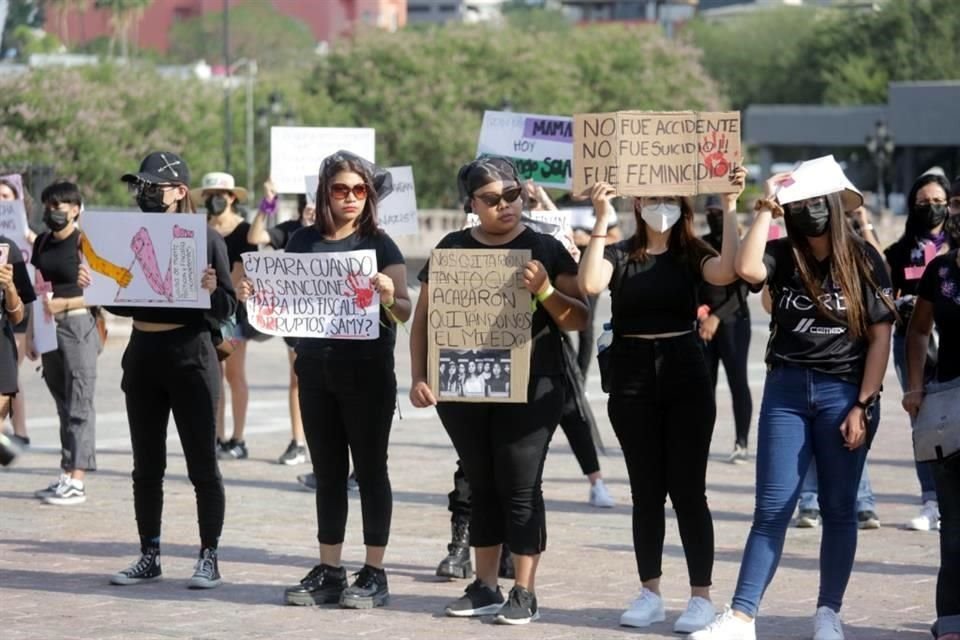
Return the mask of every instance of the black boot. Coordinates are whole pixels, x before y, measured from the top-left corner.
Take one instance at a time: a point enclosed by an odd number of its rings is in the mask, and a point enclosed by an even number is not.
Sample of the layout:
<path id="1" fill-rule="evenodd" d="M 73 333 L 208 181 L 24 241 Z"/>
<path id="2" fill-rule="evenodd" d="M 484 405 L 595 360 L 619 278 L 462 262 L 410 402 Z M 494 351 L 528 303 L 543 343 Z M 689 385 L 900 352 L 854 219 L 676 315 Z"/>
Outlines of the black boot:
<path id="1" fill-rule="evenodd" d="M 515 572 L 511 553 L 508 546 L 505 542 L 502 546 L 499 564 L 498 577 L 506 579 L 515 579 Z"/>
<path id="2" fill-rule="evenodd" d="M 452 539 L 448 547 L 448 555 L 440 563 L 436 571 L 437 576 L 452 578 L 469 578 L 473 572 L 469 544 L 469 519 L 455 516 L 451 523 Z"/>

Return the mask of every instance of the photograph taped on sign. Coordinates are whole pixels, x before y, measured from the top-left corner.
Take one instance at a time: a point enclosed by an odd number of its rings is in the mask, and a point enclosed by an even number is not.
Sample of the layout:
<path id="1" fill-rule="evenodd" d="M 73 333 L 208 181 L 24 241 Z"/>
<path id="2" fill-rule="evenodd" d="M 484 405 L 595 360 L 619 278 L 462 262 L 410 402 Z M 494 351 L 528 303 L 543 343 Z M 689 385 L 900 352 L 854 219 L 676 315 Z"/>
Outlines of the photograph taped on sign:
<path id="1" fill-rule="evenodd" d="M 453 398 L 509 398 L 511 393 L 511 351 L 504 349 L 492 349 L 488 350 L 440 350 L 439 361 L 438 381 L 441 401 Z"/>

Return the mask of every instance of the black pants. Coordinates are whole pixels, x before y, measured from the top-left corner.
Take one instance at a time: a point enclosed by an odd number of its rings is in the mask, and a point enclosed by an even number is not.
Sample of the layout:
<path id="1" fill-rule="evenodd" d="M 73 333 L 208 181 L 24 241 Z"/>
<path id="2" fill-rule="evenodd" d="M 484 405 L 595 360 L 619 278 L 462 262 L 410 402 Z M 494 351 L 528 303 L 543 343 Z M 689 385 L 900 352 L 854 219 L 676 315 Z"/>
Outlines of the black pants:
<path id="1" fill-rule="evenodd" d="M 559 419 L 563 398 L 562 377 L 533 376 L 530 381 L 527 404 L 493 403 L 462 403 L 442 402 L 437 405 L 438 414 L 458 453 L 470 487 L 472 508 L 470 538 L 472 547 L 486 547 L 507 543 L 514 554 L 537 555 L 546 548 L 546 527 L 542 488 L 542 476 L 548 446 Z"/>
<path id="2" fill-rule="evenodd" d="M 141 543 L 160 539 L 163 502 L 163 481 L 166 465 L 166 439 L 169 416 L 172 410 L 185 458 L 189 478 L 195 488 L 201 547 L 216 547 L 223 528 L 225 505 L 224 488 L 216 457 L 216 411 L 220 390 L 219 366 L 209 329 L 187 327 L 171 331 L 152 333 L 134 330 L 122 359 L 123 376 L 122 388 L 125 393 L 134 459 L 133 480 L 134 504 Z"/>
<path id="3" fill-rule="evenodd" d="M 327 545 L 340 545 L 344 541 L 348 510 L 347 481 L 351 455 L 360 491 L 364 544 L 370 546 L 387 546 L 392 516 L 392 493 L 387 464 L 387 452 L 397 393 L 392 354 L 381 360 L 334 361 L 300 354 L 294 363 L 299 382 L 299 399 L 305 434 L 317 483 L 316 504 L 319 543 Z"/>
<path id="4" fill-rule="evenodd" d="M 714 536 L 712 520 L 705 496 L 705 475 L 716 410 L 710 380 L 698 338 L 691 333 L 679 337 L 655 340 L 615 338 L 611 360 L 612 390 L 608 405 L 608 414 L 623 451 L 630 480 L 633 500 L 633 538 L 638 569 L 642 582 L 660 577 L 665 530 L 665 498 L 669 494 L 675 510 L 692 586 L 707 586 L 711 584 L 714 555 Z"/>
<path id="5" fill-rule="evenodd" d="M 584 381 L 586 381 L 593 354 L 595 339 L 595 318 L 598 299 L 598 295 L 587 296 L 588 308 L 588 322 L 585 329 L 578 332 L 578 336 L 577 361 Z"/>
<path id="6" fill-rule="evenodd" d="M 749 315 L 737 314 L 721 322 L 712 340 L 704 345 L 708 367 L 712 378 L 714 394 L 718 383 L 719 365 L 722 361 L 727 380 L 731 391 L 736 433 L 736 444 L 747 447 L 753 407 L 748 375 L 748 360 L 752 329 Z"/>
<path id="7" fill-rule="evenodd" d="M 559 424 L 564 433 L 584 475 L 589 475 L 600 470 L 596 447 L 590 425 L 581 413 L 575 397 L 568 384 L 565 389 L 565 396 Z"/>

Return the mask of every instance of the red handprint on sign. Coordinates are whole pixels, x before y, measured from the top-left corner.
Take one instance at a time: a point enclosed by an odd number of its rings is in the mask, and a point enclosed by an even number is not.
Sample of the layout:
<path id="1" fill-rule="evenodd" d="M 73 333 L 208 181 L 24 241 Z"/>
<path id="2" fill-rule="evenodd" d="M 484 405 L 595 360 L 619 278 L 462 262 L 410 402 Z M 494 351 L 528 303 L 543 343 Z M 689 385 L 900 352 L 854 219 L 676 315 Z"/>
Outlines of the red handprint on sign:
<path id="1" fill-rule="evenodd" d="M 722 177 L 728 174 L 730 170 L 730 164 L 723 150 L 728 148 L 726 135 L 719 135 L 714 131 L 710 136 L 706 136 L 700 144 L 700 151 L 703 156 L 703 162 L 710 177 Z"/>
<path id="2" fill-rule="evenodd" d="M 349 291 L 354 295 L 355 303 L 359 309 L 366 309 L 372 302 L 374 293 L 374 289 L 368 277 L 358 275 L 352 273 L 347 276 L 346 284 Z"/>
<path id="3" fill-rule="evenodd" d="M 257 326 L 261 327 L 268 330 L 277 330 L 278 321 L 276 316 L 277 312 L 273 304 L 273 299 L 262 293 L 257 293 L 253 298 L 256 309 Z"/>

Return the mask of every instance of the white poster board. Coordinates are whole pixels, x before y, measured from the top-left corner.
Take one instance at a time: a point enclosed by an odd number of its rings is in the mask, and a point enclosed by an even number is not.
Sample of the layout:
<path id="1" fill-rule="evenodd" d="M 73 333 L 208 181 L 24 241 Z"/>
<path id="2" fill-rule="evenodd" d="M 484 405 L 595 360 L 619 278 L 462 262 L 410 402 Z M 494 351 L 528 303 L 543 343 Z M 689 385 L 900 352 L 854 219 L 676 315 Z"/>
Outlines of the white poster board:
<path id="1" fill-rule="evenodd" d="M 44 281 L 39 271 L 35 269 L 35 280 L 34 287 L 37 298 L 32 304 L 32 319 L 34 349 L 40 354 L 51 352 L 58 348 L 56 333 L 56 326 L 54 318 L 44 310 L 43 300 L 52 298 L 52 285 Z"/>
<path id="2" fill-rule="evenodd" d="M 371 128 L 282 127 L 271 127 L 271 164 L 270 175 L 278 193 L 301 193 L 304 188 L 303 176 L 310 174 L 318 174 L 321 163 L 329 155 L 340 150 L 348 151 L 372 162 L 375 162 L 375 130 Z"/>
<path id="3" fill-rule="evenodd" d="M 419 232 L 418 221 L 418 214 L 413 171 L 411 166 L 390 167 L 386 170 L 391 174 L 392 182 L 392 191 L 378 204 L 378 217 L 380 225 L 390 236 L 405 235 L 415 235 Z"/>
<path id="4" fill-rule="evenodd" d="M 12 201 L 0 201 L 0 235 L 4 235 L 15 243 L 23 256 L 24 262 L 29 266 L 33 248 L 27 239 L 27 219 L 23 200 L 14 200 Z"/>
<path id="5" fill-rule="evenodd" d="M 355 340 L 374 340 L 379 337 L 380 303 L 379 293 L 372 286 L 371 279 L 378 271 L 375 250 L 308 254 L 273 252 L 243 254 L 245 275 L 253 282 L 254 295 L 246 301 L 247 318 L 254 328 L 263 333 L 277 336 Z"/>
<path id="6" fill-rule="evenodd" d="M 305 195 L 308 206 L 312 207 L 316 207 L 316 195 L 319 183 L 319 177 L 317 173 L 304 176 Z"/>
<path id="7" fill-rule="evenodd" d="M 556 238 L 570 251 L 573 242 L 570 238 L 571 228 L 571 209 L 565 209 L 553 210 L 523 211 L 523 217 L 534 221 L 527 224 L 540 233 L 546 233 Z M 479 218 L 475 213 L 468 213 L 465 227 L 469 228 L 481 225 Z"/>
<path id="8" fill-rule="evenodd" d="M 200 283 L 207 263 L 206 220 L 204 216 L 191 214 L 170 214 L 86 211 L 83 218 L 83 239 L 81 249 L 84 262 L 91 271 L 92 283 L 83 293 L 87 305 L 147 307 L 210 308 L 210 294 Z"/>
<path id="9" fill-rule="evenodd" d="M 507 112 L 485 111 L 478 143 L 477 156 L 487 154 L 507 157 L 512 159 L 522 179 L 531 179 L 540 186 L 570 190 L 572 183 L 573 134 L 573 119 L 569 117 Z"/>

